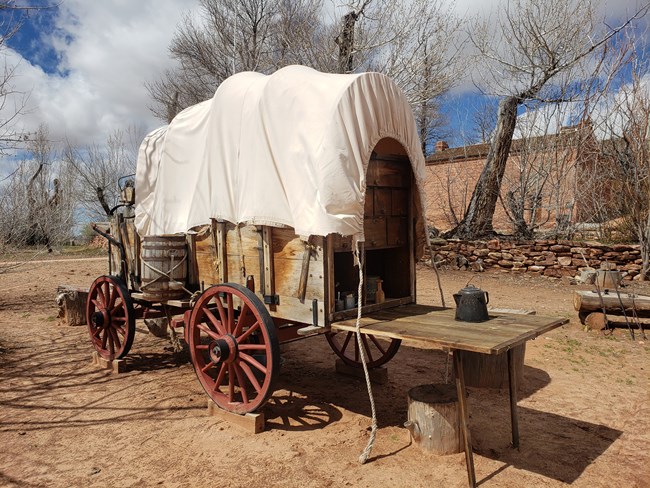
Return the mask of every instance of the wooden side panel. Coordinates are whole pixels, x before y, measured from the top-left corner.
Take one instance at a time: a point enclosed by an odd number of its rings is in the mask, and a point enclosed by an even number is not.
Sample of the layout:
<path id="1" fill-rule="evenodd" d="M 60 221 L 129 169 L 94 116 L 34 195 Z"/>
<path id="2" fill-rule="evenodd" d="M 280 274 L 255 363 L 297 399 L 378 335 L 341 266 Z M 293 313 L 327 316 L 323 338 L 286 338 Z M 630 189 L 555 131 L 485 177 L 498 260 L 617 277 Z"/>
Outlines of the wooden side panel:
<path id="1" fill-rule="evenodd" d="M 391 189 L 391 215 L 396 216 L 407 216 L 409 207 L 409 191 L 402 189 Z"/>
<path id="2" fill-rule="evenodd" d="M 390 215 L 392 214 L 391 210 L 392 190 L 389 188 L 377 188 L 374 192 L 374 216 L 379 216 Z"/>
<path id="3" fill-rule="evenodd" d="M 256 283 L 259 283 L 260 277 L 259 238 L 258 231 L 256 226 L 237 226 L 228 222 L 225 227 L 226 231 L 226 249 L 228 276 L 228 282 L 246 285 L 246 276 L 253 275 Z"/>
<path id="4" fill-rule="evenodd" d="M 408 244 L 408 217 L 390 216 L 392 217 L 388 217 L 387 226 L 388 230 L 387 241 L 387 246 L 403 246 Z"/>
<path id="5" fill-rule="evenodd" d="M 216 250 L 214 240 L 214 236 L 210 224 L 196 229 L 195 245 L 197 277 L 199 285 L 203 283 L 206 288 L 210 286 L 221 282 L 218 271 Z"/>
<path id="6" fill-rule="evenodd" d="M 369 249 L 385 247 L 387 246 L 387 236 L 386 217 L 376 217 L 374 218 L 365 220 L 365 246 L 367 250 Z"/>
<path id="7" fill-rule="evenodd" d="M 410 183 L 410 176 L 409 172 L 404 170 L 405 164 L 408 168 L 409 163 L 407 159 L 403 162 L 399 161 L 393 161 L 373 160 L 369 166 L 366 179 L 368 186 L 408 188 Z"/>
<path id="8" fill-rule="evenodd" d="M 318 300 L 318 325 L 325 325 L 325 288 L 326 284 L 325 275 L 324 239 L 317 236 L 313 237 L 311 250 L 295 233 L 292 229 L 273 228 L 272 251 L 274 271 L 273 275 L 275 292 L 279 297 L 280 303 L 271 314 L 276 317 L 307 324 L 313 324 L 312 300 Z M 305 252 L 310 252 L 310 256 L 304 304 L 300 302 L 300 280 Z"/>

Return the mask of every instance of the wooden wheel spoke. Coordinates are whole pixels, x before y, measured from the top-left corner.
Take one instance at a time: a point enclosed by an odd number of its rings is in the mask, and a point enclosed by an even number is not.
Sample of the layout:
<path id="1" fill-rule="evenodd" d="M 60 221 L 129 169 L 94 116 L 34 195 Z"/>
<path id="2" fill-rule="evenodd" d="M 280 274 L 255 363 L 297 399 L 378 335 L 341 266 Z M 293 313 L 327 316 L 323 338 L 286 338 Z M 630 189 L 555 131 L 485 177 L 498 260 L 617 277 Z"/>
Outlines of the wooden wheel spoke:
<path id="1" fill-rule="evenodd" d="M 240 361 L 239 366 L 244 372 L 249 381 L 255 390 L 259 394 L 262 388 L 257 379 L 253 373 L 249 365 L 244 362 Z"/>
<path id="2" fill-rule="evenodd" d="M 195 346 L 195 347 L 197 350 L 201 350 L 208 351 L 209 349 L 209 345 L 207 344 L 200 344 Z"/>
<path id="3" fill-rule="evenodd" d="M 197 325 L 198 329 L 199 329 L 204 332 L 213 339 L 219 339 L 220 336 L 215 332 L 210 329 L 206 324 L 202 323 L 198 323 Z"/>
<path id="4" fill-rule="evenodd" d="M 124 312 L 124 304 L 121 302 L 109 309 L 110 311 L 109 313 L 112 315 L 117 313 L 121 311 L 123 314 Z"/>
<path id="5" fill-rule="evenodd" d="M 215 300 L 219 314 L 220 318 L 220 323 L 222 324 L 222 328 L 227 322 L 228 317 L 226 312 L 224 309 L 223 304 L 220 297 L 217 295 L 214 296 Z M 227 324 L 225 329 L 222 335 L 226 333 L 227 333 Z"/>
<path id="6" fill-rule="evenodd" d="M 100 302 L 96 299 L 92 298 L 91 301 L 95 306 L 96 309 L 102 309 L 103 307 Z"/>
<path id="7" fill-rule="evenodd" d="M 224 379 L 225 374 L 227 370 L 226 365 L 225 363 L 221 363 L 221 366 L 214 384 L 213 391 L 217 392 L 222 383 Z"/>
<path id="8" fill-rule="evenodd" d="M 344 354 L 349 344 L 351 337 L 352 339 L 353 333 L 351 332 L 347 332 L 346 337 L 341 347 L 341 353 Z"/>
<path id="9" fill-rule="evenodd" d="M 211 361 L 207 364 L 202 368 L 201 367 L 201 372 L 205 373 L 211 368 L 214 366 L 216 366 L 217 363 L 213 361 Z"/>
<path id="10" fill-rule="evenodd" d="M 115 354 L 115 346 L 113 336 L 111 332 L 110 328 L 107 329 L 108 341 L 108 345 L 111 356 Z"/>
<path id="11" fill-rule="evenodd" d="M 228 314 L 227 331 L 232 334 L 234 331 L 234 312 L 233 297 L 231 293 L 227 293 L 227 300 Z"/>
<path id="12" fill-rule="evenodd" d="M 245 353 L 240 352 L 239 357 L 246 362 L 257 369 L 261 372 L 265 374 L 267 374 L 267 368 L 264 366 L 251 356 Z"/>
<path id="13" fill-rule="evenodd" d="M 249 315 L 250 311 L 248 304 L 244 302 L 238 319 L 237 324 L 232 334 L 236 337 L 241 334 L 245 323 L 245 318 Z"/>
<path id="14" fill-rule="evenodd" d="M 109 302 L 107 308 L 112 309 L 115 305 L 117 299 L 119 295 L 119 292 L 117 287 L 113 287 L 112 289 L 112 293 L 110 293 L 110 288 L 109 286 L 109 291 L 110 295 Z"/>
<path id="15" fill-rule="evenodd" d="M 110 282 L 106 281 L 102 284 L 102 291 L 104 299 L 104 303 L 107 308 L 111 308 L 107 305 L 109 305 L 111 296 L 111 286 Z"/>
<path id="16" fill-rule="evenodd" d="M 236 364 L 233 365 L 233 366 L 239 387 L 242 398 L 242 402 L 246 404 L 249 403 L 248 394 L 246 390 L 245 386 L 243 382 L 243 378 L 241 372 L 241 368 Z"/>
<path id="17" fill-rule="evenodd" d="M 107 329 L 102 329 L 104 332 L 101 342 L 101 348 L 105 350 L 107 346 L 107 341 L 109 333 Z"/>
<path id="18" fill-rule="evenodd" d="M 224 335 L 227 333 L 226 332 L 223 327 L 223 323 L 217 319 L 215 315 L 212 312 L 207 306 L 204 306 L 203 311 L 212 325 L 214 326 L 219 335 Z"/>
<path id="19" fill-rule="evenodd" d="M 99 303 L 99 308 L 105 308 L 107 302 L 105 298 L 103 289 L 103 285 L 104 284 L 100 283 L 95 290 L 94 294 L 96 298 Z"/>
<path id="20" fill-rule="evenodd" d="M 113 316 L 112 318 L 111 316 L 111 320 L 114 324 L 116 322 L 121 323 L 125 323 L 127 320 L 127 318 L 118 316 L 117 317 Z"/>
<path id="21" fill-rule="evenodd" d="M 115 329 L 116 332 L 124 338 L 125 336 L 126 338 L 126 332 L 122 326 L 116 326 Z"/>
<path id="22" fill-rule="evenodd" d="M 110 330 L 113 338 L 114 343 L 119 351 L 120 348 L 121 350 L 121 342 L 118 335 L 117 331 L 115 328 L 111 328 Z"/>
<path id="23" fill-rule="evenodd" d="M 228 398 L 230 403 L 234 402 L 234 395 L 235 394 L 234 387 L 235 389 L 234 380 L 233 369 L 232 364 L 228 364 L 227 368 L 228 372 Z"/>
<path id="24" fill-rule="evenodd" d="M 252 325 L 249 329 L 240 336 L 236 338 L 237 343 L 240 344 L 247 340 L 250 336 L 252 334 L 257 331 L 260 327 L 260 323 L 256 321 L 256 323 Z"/>
<path id="25" fill-rule="evenodd" d="M 382 347 L 382 344 L 378 341 L 374 335 L 370 334 L 368 336 L 375 345 L 382 355 L 384 355 L 386 354 L 386 350 Z"/>
<path id="26" fill-rule="evenodd" d="M 362 342 L 366 353 L 367 353 L 367 362 L 371 362 L 375 359 L 372 356 L 371 350 L 366 338 L 365 334 L 362 334 L 361 337 Z"/>
<path id="27" fill-rule="evenodd" d="M 238 345 L 238 350 L 240 351 L 253 350 L 266 350 L 267 346 L 264 344 L 251 344 L 248 343 L 244 344 Z"/>

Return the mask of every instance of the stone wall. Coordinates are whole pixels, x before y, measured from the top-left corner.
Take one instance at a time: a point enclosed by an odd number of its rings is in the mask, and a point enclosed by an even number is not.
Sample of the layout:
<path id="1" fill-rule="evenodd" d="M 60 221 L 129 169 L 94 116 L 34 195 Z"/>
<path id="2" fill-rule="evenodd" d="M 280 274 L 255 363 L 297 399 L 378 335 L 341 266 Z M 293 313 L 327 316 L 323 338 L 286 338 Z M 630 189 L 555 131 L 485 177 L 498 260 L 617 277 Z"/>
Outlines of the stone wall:
<path id="1" fill-rule="evenodd" d="M 437 263 L 457 269 L 471 269 L 475 271 L 482 271 L 488 269 L 500 269 L 551 277 L 575 276 L 587 266 L 598 269 L 605 263 L 609 263 L 611 269 L 617 269 L 622 272 L 624 279 L 633 279 L 637 276 L 641 279 L 642 262 L 638 245 L 627 245 L 619 244 L 609 245 L 559 240 L 511 241 L 503 240 L 477 241 L 446 240 L 436 238 L 432 243 Z"/>

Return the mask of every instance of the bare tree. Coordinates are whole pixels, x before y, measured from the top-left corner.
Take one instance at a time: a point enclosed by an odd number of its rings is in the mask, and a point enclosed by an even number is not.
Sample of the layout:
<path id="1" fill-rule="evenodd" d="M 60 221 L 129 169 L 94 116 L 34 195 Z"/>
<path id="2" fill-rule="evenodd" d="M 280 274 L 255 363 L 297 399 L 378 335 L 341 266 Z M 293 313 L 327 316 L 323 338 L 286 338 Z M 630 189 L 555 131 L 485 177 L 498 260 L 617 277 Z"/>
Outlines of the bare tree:
<path id="1" fill-rule="evenodd" d="M 19 247 L 44 245 L 50 250 L 52 245 L 59 244 L 71 236 L 73 224 L 73 212 L 74 206 L 72 189 L 74 178 L 71 168 L 58 158 L 46 127 L 42 125 L 29 142 L 26 157 L 18 166 L 0 192 L 0 239 L 2 243 Z"/>
<path id="2" fill-rule="evenodd" d="M 503 11 L 474 29 L 470 36 L 482 65 L 481 72 L 485 77 L 481 84 L 501 98 L 497 115 L 497 121 L 486 162 L 462 221 L 450 234 L 466 238 L 470 238 L 493 233 L 492 220 L 498 198 L 515 129 L 518 107 L 527 101 L 554 102 L 570 100 L 584 92 L 584 83 L 592 85 L 601 74 L 602 60 L 607 54 L 607 43 L 633 22 L 646 14 L 649 8 L 647 4 L 615 29 L 597 22 L 595 7 L 591 0 L 510 0 Z"/>
<path id="3" fill-rule="evenodd" d="M 436 101 L 459 77 L 458 47 L 451 42 L 461 23 L 441 0 L 415 0 L 408 2 L 395 2 L 388 0 L 356 0 L 341 6 L 345 13 L 341 21 L 330 25 L 324 20 L 322 0 L 201 0 L 202 18 L 185 17 L 170 47 L 171 56 L 178 61 L 178 68 L 168 72 L 160 79 L 148 85 L 154 104 L 152 109 L 157 116 L 168 121 L 183 108 L 211 97 L 219 83 L 232 74 L 244 70 L 252 70 L 269 73 L 289 64 L 301 64 L 313 67 L 321 71 L 346 73 L 369 70 L 381 72 L 391 77 L 402 88 L 413 107 L 420 127 L 425 154 L 441 123 Z"/>
<path id="4" fill-rule="evenodd" d="M 77 170 L 78 177 L 77 192 L 77 199 L 79 204 L 91 218 L 103 218 L 110 215 L 113 208 L 117 204 L 119 197 L 118 178 L 134 174 L 138 145 L 142 138 L 140 131 L 133 126 L 126 130 L 116 130 L 109 135 L 104 145 L 95 144 L 81 147 L 76 147 L 68 143 L 65 150 L 64 160 Z"/>
<path id="5" fill-rule="evenodd" d="M 635 50 L 636 56 L 631 65 L 631 79 L 609 99 L 606 114 L 599 128 L 603 133 L 605 139 L 600 146 L 600 157 L 598 163 L 598 180 L 591 190 L 599 201 L 606 204 L 608 218 L 618 218 L 619 224 L 627 227 L 640 245 L 642 264 L 641 273 L 645 279 L 650 278 L 650 68 L 641 46 L 637 45 Z"/>
<path id="6" fill-rule="evenodd" d="M 267 73 L 287 64 L 297 63 L 318 64 L 319 55 L 314 47 L 319 40 L 317 31 L 320 26 L 319 14 L 321 7 L 320 0 L 200 0 L 201 15 L 198 19 L 187 14 L 180 24 L 170 46 L 170 56 L 179 63 L 176 68 L 168 71 L 159 79 L 147 85 L 153 101 L 152 110 L 156 116 L 169 120 L 182 109 L 211 97 L 220 83 L 229 76 L 241 71 L 256 71 Z"/>

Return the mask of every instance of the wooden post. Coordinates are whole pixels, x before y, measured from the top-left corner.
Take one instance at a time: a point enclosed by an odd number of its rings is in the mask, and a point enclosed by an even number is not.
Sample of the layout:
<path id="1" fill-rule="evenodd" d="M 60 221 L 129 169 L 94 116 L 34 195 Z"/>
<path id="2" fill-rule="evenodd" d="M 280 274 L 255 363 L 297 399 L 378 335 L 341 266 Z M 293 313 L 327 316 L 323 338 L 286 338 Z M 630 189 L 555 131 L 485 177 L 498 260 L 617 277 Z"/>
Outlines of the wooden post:
<path id="1" fill-rule="evenodd" d="M 512 437 L 512 444 L 514 448 L 519 448 L 519 435 L 517 411 L 517 374 L 514 356 L 514 349 L 510 349 L 507 352 L 508 372 L 509 382 L 510 402 Z"/>
<path id="2" fill-rule="evenodd" d="M 411 433 L 414 442 L 423 449 L 441 455 L 458 453 L 463 451 L 457 393 L 456 387 L 451 384 L 428 384 L 416 386 L 408 391 L 408 420 L 405 425 Z"/>
<path id="3" fill-rule="evenodd" d="M 476 488 L 476 481 L 472 450 L 471 437 L 469 427 L 469 418 L 465 390 L 465 386 L 463 366 L 459 351 L 454 349 L 453 352 L 453 360 L 458 400 L 460 411 L 460 415 L 461 431 L 463 435 L 463 439 L 468 477 L 469 484 L 470 488 Z"/>

